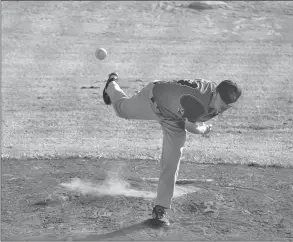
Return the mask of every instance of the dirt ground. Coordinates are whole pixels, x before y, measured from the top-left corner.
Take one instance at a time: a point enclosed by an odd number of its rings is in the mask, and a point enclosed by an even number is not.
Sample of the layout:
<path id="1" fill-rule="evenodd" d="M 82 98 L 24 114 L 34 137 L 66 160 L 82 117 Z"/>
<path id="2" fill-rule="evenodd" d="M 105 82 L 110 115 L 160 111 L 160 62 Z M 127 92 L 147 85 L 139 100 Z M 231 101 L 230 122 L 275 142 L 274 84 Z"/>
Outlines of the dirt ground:
<path id="1" fill-rule="evenodd" d="M 174 198 L 172 208 L 169 212 L 171 223 L 170 227 L 155 228 L 148 225 L 146 221 L 150 216 L 153 198 L 148 198 L 94 194 L 90 191 L 82 193 L 83 187 L 79 191 L 69 190 L 60 184 L 69 182 L 78 177 L 81 181 L 93 183 L 98 188 L 107 177 L 109 171 L 120 176 L 116 184 L 127 183 L 129 187 L 144 193 L 156 192 L 156 183 L 145 181 L 140 181 L 139 178 L 156 178 L 159 174 L 157 161 L 133 160 L 95 160 L 77 159 L 75 160 L 32 160 L 21 163 L 12 160 L 3 162 L 2 202 L 2 240 L 80 240 L 84 241 L 117 240 L 270 240 L 277 241 L 282 240 L 293 241 L 293 174 L 291 169 L 253 167 L 245 166 L 191 164 L 187 162 L 181 164 L 179 179 L 193 178 L 197 180 L 193 184 L 176 185 L 177 191 L 188 185 L 190 193 Z"/>

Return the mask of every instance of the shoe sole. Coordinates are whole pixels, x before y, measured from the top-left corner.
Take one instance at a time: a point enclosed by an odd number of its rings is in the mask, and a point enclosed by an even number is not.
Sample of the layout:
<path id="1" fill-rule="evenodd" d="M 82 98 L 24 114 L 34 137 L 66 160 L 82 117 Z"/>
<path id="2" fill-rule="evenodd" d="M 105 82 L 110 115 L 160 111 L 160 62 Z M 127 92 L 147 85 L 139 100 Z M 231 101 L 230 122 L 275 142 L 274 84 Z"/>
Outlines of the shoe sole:
<path id="1" fill-rule="evenodd" d="M 103 92 L 103 99 L 105 104 L 107 105 L 111 105 L 111 101 L 110 98 L 106 92 L 107 91 L 105 91 L 108 86 L 110 82 L 113 82 L 109 80 L 111 79 L 110 78 L 113 76 L 117 76 L 116 80 L 117 78 L 118 80 L 118 74 L 110 73 L 112 74 L 110 74 L 104 89 Z"/>
<path id="2" fill-rule="evenodd" d="M 106 105 L 110 105 L 111 103 L 110 97 L 108 95 L 105 91 L 105 88 L 103 91 L 103 98 L 104 102 Z"/>

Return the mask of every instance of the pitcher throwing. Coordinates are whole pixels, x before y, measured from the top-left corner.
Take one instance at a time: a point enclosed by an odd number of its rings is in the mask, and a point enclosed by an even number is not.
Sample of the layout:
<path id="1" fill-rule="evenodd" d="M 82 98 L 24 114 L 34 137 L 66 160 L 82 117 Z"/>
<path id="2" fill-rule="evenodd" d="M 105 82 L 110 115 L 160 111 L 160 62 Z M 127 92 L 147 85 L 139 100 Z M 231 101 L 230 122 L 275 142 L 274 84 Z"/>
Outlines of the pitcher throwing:
<path id="1" fill-rule="evenodd" d="M 114 72 L 110 74 L 103 91 L 103 98 L 106 105 L 112 105 L 117 116 L 124 119 L 147 120 L 156 120 L 161 126 L 163 133 L 163 137 L 162 152 L 160 162 L 160 174 L 157 192 L 157 196 L 154 202 L 154 207 L 152 213 L 153 219 L 168 223 L 166 216 L 166 210 L 171 208 L 172 199 L 179 170 L 180 160 L 186 139 L 186 131 L 196 134 L 207 135 L 211 130 L 211 125 L 204 124 L 204 122 L 229 109 L 240 97 L 242 92 L 239 86 L 235 83 L 229 80 L 224 80 L 218 85 L 210 81 L 202 79 L 196 79 L 192 80 L 186 79 L 170 81 L 164 81 L 156 80 L 149 83 L 136 94 L 129 98 L 118 85 L 118 74 Z M 198 122 L 203 122 L 202 126 L 197 125 Z"/>

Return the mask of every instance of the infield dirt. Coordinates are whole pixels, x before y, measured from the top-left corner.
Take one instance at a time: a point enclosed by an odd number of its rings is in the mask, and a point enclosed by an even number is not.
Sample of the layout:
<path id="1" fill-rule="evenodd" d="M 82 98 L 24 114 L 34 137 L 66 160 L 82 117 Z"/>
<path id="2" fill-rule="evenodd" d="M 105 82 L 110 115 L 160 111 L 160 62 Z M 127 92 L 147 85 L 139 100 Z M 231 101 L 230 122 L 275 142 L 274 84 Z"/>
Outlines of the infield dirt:
<path id="1" fill-rule="evenodd" d="M 142 177 L 158 177 L 159 173 L 158 169 L 159 164 L 153 161 L 139 160 L 79 160 L 33 160 L 22 162 L 10 160 L 4 162 L 2 193 L 2 239 L 25 240 L 79 240 L 83 241 L 118 240 L 269 240 L 277 241 L 282 240 L 292 240 L 293 202 L 293 178 L 291 169 L 277 168 L 268 168 L 226 165 L 215 165 L 186 163 L 182 163 L 179 179 L 196 178 L 193 184 L 177 185 L 172 209 L 169 213 L 171 224 L 169 228 L 151 227 L 144 222 L 151 216 L 153 196 L 156 189 L 156 183 L 138 180 Z M 109 170 L 115 179 L 114 185 L 108 187 L 107 194 L 102 194 L 105 183 L 109 175 Z"/>

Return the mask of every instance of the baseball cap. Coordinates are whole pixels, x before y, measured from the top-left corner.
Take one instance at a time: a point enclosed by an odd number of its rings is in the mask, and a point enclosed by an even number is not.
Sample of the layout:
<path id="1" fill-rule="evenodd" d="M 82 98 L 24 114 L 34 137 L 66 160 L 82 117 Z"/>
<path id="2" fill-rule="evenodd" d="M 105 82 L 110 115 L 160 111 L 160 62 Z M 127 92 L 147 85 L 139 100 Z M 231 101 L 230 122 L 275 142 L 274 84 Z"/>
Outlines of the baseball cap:
<path id="1" fill-rule="evenodd" d="M 241 96 L 242 92 L 241 88 L 234 82 L 230 80 L 224 80 L 217 86 L 217 90 L 223 102 L 232 107 L 236 107 L 236 105 L 235 104 L 239 97 Z"/>

